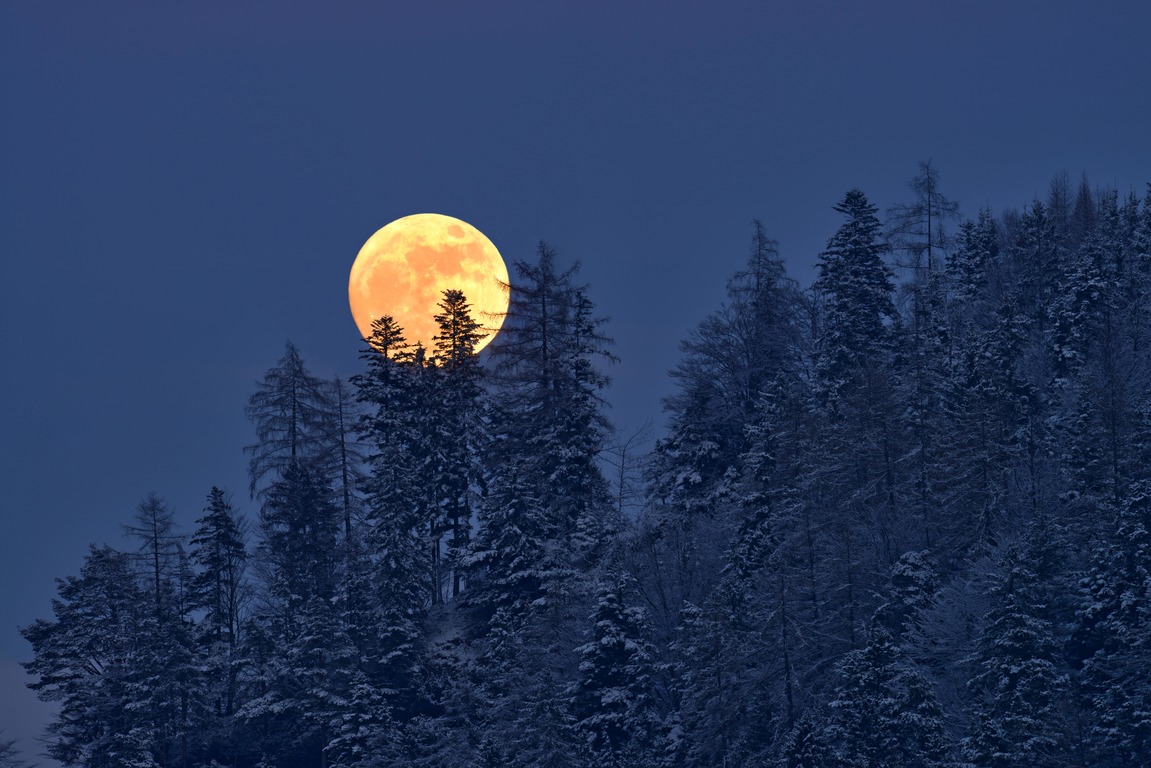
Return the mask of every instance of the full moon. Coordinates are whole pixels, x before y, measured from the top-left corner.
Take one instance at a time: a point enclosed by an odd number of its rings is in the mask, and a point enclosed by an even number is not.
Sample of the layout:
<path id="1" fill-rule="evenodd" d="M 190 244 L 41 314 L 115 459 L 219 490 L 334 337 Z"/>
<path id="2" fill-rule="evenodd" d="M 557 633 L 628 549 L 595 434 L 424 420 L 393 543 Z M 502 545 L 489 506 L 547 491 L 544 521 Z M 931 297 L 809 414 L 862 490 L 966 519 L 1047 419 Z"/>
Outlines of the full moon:
<path id="1" fill-rule="evenodd" d="M 468 223 L 446 215 L 423 213 L 397 219 L 374 233 L 362 247 L 352 266 L 349 279 L 349 299 L 351 311 L 362 337 L 370 337 L 373 320 L 389 315 L 403 328 L 405 340 L 413 346 L 418 342 L 431 351 L 438 328 L 434 319 L 445 290 L 461 290 L 470 304 L 472 317 L 481 327 L 484 334 L 476 346 L 477 352 L 493 339 L 501 326 L 508 306 L 508 272 L 501 255 L 488 238 Z"/>

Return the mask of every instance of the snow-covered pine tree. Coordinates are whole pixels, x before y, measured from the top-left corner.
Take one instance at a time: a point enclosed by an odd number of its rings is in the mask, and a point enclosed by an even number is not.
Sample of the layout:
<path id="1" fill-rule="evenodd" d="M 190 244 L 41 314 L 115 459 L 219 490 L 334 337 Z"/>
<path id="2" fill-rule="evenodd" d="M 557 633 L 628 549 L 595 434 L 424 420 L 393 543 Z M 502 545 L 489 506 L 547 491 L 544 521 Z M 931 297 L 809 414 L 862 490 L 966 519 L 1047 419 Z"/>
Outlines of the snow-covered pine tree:
<path id="1" fill-rule="evenodd" d="M 363 605 L 353 606 L 357 619 L 353 633 L 367 662 L 368 683 L 377 686 L 386 698 L 390 709 L 401 719 L 414 710 L 419 684 L 417 670 L 423 634 L 422 620 L 431 594 L 432 572 L 427 532 L 432 510 L 421 470 L 424 459 L 421 416 L 426 410 L 420 378 L 426 372 L 403 338 L 403 331 L 389 315 L 373 322 L 373 333 L 361 355 L 366 370 L 352 379 L 364 411 L 357 429 L 369 450 L 368 465 L 370 470 L 364 482 L 366 528 L 363 535 L 363 563 L 359 575 Z"/>
<path id="2" fill-rule="evenodd" d="M 824 311 L 816 345 L 818 383 L 823 396 L 835 410 L 849 385 L 854 388 L 861 371 L 881 365 L 887 360 L 892 344 L 891 324 L 896 320 L 893 274 L 882 257 L 891 249 L 883 238 L 883 227 L 876 215 L 877 209 L 860 189 L 851 189 L 834 209 L 847 219 L 828 242 L 827 248 L 819 257 L 819 276 L 812 287 L 823 296 Z"/>
<path id="3" fill-rule="evenodd" d="M 653 677 L 656 661 L 654 649 L 647 639 L 646 619 L 642 610 L 626 604 L 630 588 L 630 577 L 618 574 L 601 584 L 587 642 L 575 650 L 580 656 L 578 676 L 570 695 L 576 731 L 583 735 L 596 765 L 640 768 L 657 765 L 655 756 L 662 752 L 661 725 L 656 706 Z"/>
<path id="4" fill-rule="evenodd" d="M 874 607 L 869 596 L 877 592 L 884 574 L 902 552 L 922 545 L 922 537 L 903 519 L 898 496 L 900 425 L 894 376 L 895 312 L 891 271 L 882 257 L 888 250 L 875 209 L 861 190 L 853 188 L 834 209 L 846 217 L 820 256 L 819 275 L 813 287 L 824 309 L 814 339 L 815 369 L 812 376 L 817 405 L 809 458 L 796 480 L 813 515 L 830 534 L 828 555 L 834 566 L 825 578 L 838 585 L 834 596 L 826 592 L 823 609 L 831 622 L 824 631 L 841 638 L 847 648 L 857 648 L 863 636 L 864 621 Z"/>
<path id="5" fill-rule="evenodd" d="M 838 667 L 841 681 L 830 704 L 833 713 L 825 734 L 837 753 L 837 765 L 846 768 L 873 768 L 879 766 L 906 766 L 918 768 L 940 768 L 951 764 L 951 748 L 945 737 L 944 716 L 927 681 L 906 657 L 889 633 L 884 628 L 872 626 L 865 647 L 846 655 Z"/>
<path id="6" fill-rule="evenodd" d="M 42 700 L 55 703 L 60 709 L 47 727 L 46 754 L 65 765 L 113 765 L 123 754 L 123 740 L 129 733 L 138 747 L 132 759 L 147 762 L 155 742 L 147 734 L 150 730 L 150 713 L 138 706 L 132 690 L 140 675 L 136 660 L 144 641 L 140 627 L 151 605 L 149 594 L 140 586 L 129 555 L 107 547 L 90 547 L 78 577 L 72 575 L 58 581 L 58 598 L 53 601 L 54 620 L 38 619 L 20 632 L 32 644 L 33 660 L 24 664 L 26 670 L 38 679 L 29 685 Z"/>
<path id="7" fill-rule="evenodd" d="M 493 440 L 502 444 L 489 471 L 496 475 L 501 472 L 499 461 L 519 460 L 528 482 L 534 483 L 542 505 L 556 518 L 551 523 L 562 537 L 577 533 L 582 556 L 591 556 L 601 542 L 596 541 L 609 503 L 607 485 L 597 459 L 610 432 L 601 391 L 609 381 L 599 366 L 614 359 L 608 350 L 611 342 L 602 332 L 603 319 L 597 318 L 586 287 L 575 283 L 579 263 L 562 272 L 557 268 L 555 251 L 542 241 L 537 248 L 537 263 L 517 261 L 514 266 L 516 278 L 509 287 L 509 309 L 503 328 L 489 351 L 494 369 L 491 413 Z"/>
<path id="8" fill-rule="evenodd" d="M 1047 319 L 1049 306 L 1056 294 L 1056 279 L 1063 273 L 1065 253 L 1056 234 L 1054 226 L 1043 203 L 1036 199 L 1024 212 L 1020 219 L 1017 233 L 1007 252 L 1012 291 L 1019 303 L 1021 311 L 1034 322 L 1038 334 L 1041 338 L 1048 329 Z"/>
<path id="9" fill-rule="evenodd" d="M 714 589 L 703 607 L 685 604 L 682 613 L 681 639 L 673 646 L 677 660 L 675 671 L 676 691 L 681 699 L 676 715 L 683 732 L 683 741 L 677 745 L 679 761 L 686 765 L 722 765 L 726 763 L 740 764 L 750 758 L 744 736 L 747 723 L 742 716 L 748 703 L 747 686 L 757 683 L 748 674 L 755 650 L 744 644 L 753 630 L 746 618 L 748 604 L 739 593 L 727 585 L 726 589 Z"/>
<path id="10" fill-rule="evenodd" d="M 334 735 L 324 749 L 328 768 L 387 768 L 401 764 L 400 737 L 385 695 L 379 690 L 361 673 L 356 673 L 350 684 L 350 695 L 345 704 L 344 710 L 334 726 Z"/>
<path id="11" fill-rule="evenodd" d="M 480 325 L 471 315 L 471 309 L 463 292 L 449 289 L 444 291 L 435 320 L 438 326 L 432 361 L 438 374 L 435 400 L 425 405 L 431 411 L 439 411 L 435 428 L 426 436 L 434 452 L 431 480 L 431 488 L 436 507 L 433 529 L 449 533 L 440 572 L 446 577 L 450 574 L 450 594 L 454 599 L 460 595 L 463 585 L 463 571 L 459 563 L 470 541 L 473 520 L 475 488 L 481 483 L 480 457 L 484 451 L 484 425 L 480 418 L 481 370 L 477 360 L 476 347 L 482 335 Z"/>
<path id="12" fill-rule="evenodd" d="M 247 566 L 246 535 L 246 521 L 236 513 L 225 491 L 213 485 L 208 495 L 204 515 L 196 521 L 198 526 L 191 537 L 190 560 L 199 568 L 192 585 L 194 606 L 206 612 L 198 627 L 201 642 L 219 643 L 231 653 L 235 651 L 238 641 L 242 605 L 245 599 L 246 585 L 244 578 Z M 232 707 L 224 705 L 220 711 L 230 713 Z"/>
<path id="13" fill-rule="evenodd" d="M 1092 765 L 1124 767 L 1151 763 L 1151 483 L 1140 481 L 1127 492 L 1115 517 L 1114 529 L 1099 543 L 1090 571 L 1082 581 L 1083 599 L 1075 641 L 1077 652 L 1086 657 L 1082 677 L 1082 689 L 1091 718 L 1088 730 L 1088 747 Z"/>
<path id="14" fill-rule="evenodd" d="M 504 765 L 585 765 L 586 753 L 570 712 L 568 693 L 577 673 L 579 631 L 592 607 L 588 576 L 603 550 L 604 517 L 612 505 L 597 459 L 608 433 L 599 391 L 607 381 L 596 364 L 610 355 L 586 291 L 572 282 L 575 269 L 557 272 L 553 249 L 541 242 L 538 264 L 518 262 L 505 325 L 491 347 L 492 374 L 489 398 L 490 439 L 485 451 L 487 494 L 479 510 L 479 526 L 467 558 L 471 621 L 468 630 L 480 655 L 468 667 L 474 690 L 456 693 L 456 699 L 482 700 L 482 710 L 470 718 L 478 760 Z"/>
<path id="15" fill-rule="evenodd" d="M 979 668 L 968 684 L 971 695 L 971 732 L 962 745 L 966 759 L 979 768 L 1019 768 L 1059 764 L 1066 750 L 1067 724 L 1061 721 L 1060 700 L 1068 689 L 1069 679 L 1061 664 L 1059 649 L 1050 621 L 1043 616 L 1049 607 L 1044 595 L 1048 587 L 1034 570 L 1043 546 L 1031 541 L 1010 547 L 1001 561 L 999 574 L 990 591 L 994 604 L 978 637 L 975 660 Z"/>
<path id="16" fill-rule="evenodd" d="M 669 416 L 668 435 L 658 443 L 654 454 L 653 483 L 666 510 L 689 518 L 697 513 L 711 516 L 716 501 L 730 490 L 730 481 L 747 446 L 743 427 L 752 421 L 763 390 L 779 375 L 780 371 L 793 366 L 798 332 L 795 317 L 800 298 L 794 282 L 787 277 L 775 241 L 768 237 L 761 221 L 755 220 L 747 266 L 728 282 L 726 304 L 708 317 L 680 344 L 684 358 L 671 372 L 679 390 L 664 403 Z"/>
<path id="17" fill-rule="evenodd" d="M 997 223 L 990 209 L 981 209 L 975 220 L 967 219 L 961 223 L 957 248 L 947 254 L 945 270 L 953 287 L 955 301 L 961 305 L 960 314 L 964 322 L 972 322 L 978 319 L 973 309 L 983 296 L 990 272 L 999 259 L 999 235 Z"/>
<path id="18" fill-rule="evenodd" d="M 267 611 L 282 621 L 285 631 L 291 633 L 305 605 L 314 597 L 328 602 L 335 596 L 339 558 L 337 548 L 340 517 L 331 489 L 317 468 L 301 461 L 285 468 L 282 477 L 269 487 L 260 514 L 260 531 L 262 535 L 260 551 Z"/>
<path id="19" fill-rule="evenodd" d="M 517 282 L 510 287 L 509 310 L 503 329 L 491 346 L 492 376 L 489 401 L 490 438 L 484 459 L 489 491 L 479 511 L 479 528 L 469 556 L 469 580 L 477 590 L 469 600 L 480 623 L 492 618 L 498 610 L 505 619 L 573 589 L 572 580 L 591 566 L 601 549 L 603 522 L 611 504 L 597 457 L 606 440 L 607 428 L 600 391 L 607 382 L 596 363 L 610 358 L 591 303 L 582 287 L 572 283 L 578 264 L 563 273 L 557 270 L 554 250 L 540 242 L 537 263 L 516 262 Z"/>
<path id="20" fill-rule="evenodd" d="M 245 577 L 248 559 L 245 542 L 246 524 L 235 512 L 223 490 L 214 486 L 208 494 L 206 507 L 191 538 L 190 558 L 195 568 L 191 586 L 191 605 L 204 614 L 194 629 L 198 662 L 201 668 L 200 695 L 205 712 L 197 737 L 205 747 L 205 758 L 226 761 L 231 750 L 227 746 L 231 737 L 232 719 L 240 704 L 240 676 L 245 663 L 240 643 L 240 628 L 243 609 L 248 600 L 249 586 Z"/>
<path id="21" fill-rule="evenodd" d="M 751 447 L 749 426 L 758 419 L 767 389 L 781 391 L 799 377 L 800 321 L 801 297 L 794 282 L 787 277 L 774 240 L 769 239 L 761 222 L 755 220 L 746 267 L 728 281 L 726 304 L 703 320 L 681 345 L 685 358 L 671 371 L 678 391 L 664 402 L 668 417 L 667 435 L 656 444 L 649 465 L 650 508 L 645 512 L 632 547 L 637 558 L 633 566 L 642 594 L 660 597 L 651 601 L 652 619 L 663 642 L 670 642 L 685 601 L 701 605 L 719 580 L 729 548 L 742 525 L 747 506 L 737 497 L 762 479 L 748 476 L 740 480 Z"/>
<path id="22" fill-rule="evenodd" d="M 356 668 L 354 648 L 337 611 L 341 561 L 338 543 L 342 516 L 331 489 L 317 465 L 301 461 L 289 464 L 267 489 L 260 515 L 261 544 L 257 551 L 263 586 L 261 603 L 247 631 L 253 663 L 248 684 L 252 692 L 236 715 L 264 755 L 281 766 L 322 766 L 324 748 L 333 735 L 334 723 L 348 694 L 349 678 Z"/>

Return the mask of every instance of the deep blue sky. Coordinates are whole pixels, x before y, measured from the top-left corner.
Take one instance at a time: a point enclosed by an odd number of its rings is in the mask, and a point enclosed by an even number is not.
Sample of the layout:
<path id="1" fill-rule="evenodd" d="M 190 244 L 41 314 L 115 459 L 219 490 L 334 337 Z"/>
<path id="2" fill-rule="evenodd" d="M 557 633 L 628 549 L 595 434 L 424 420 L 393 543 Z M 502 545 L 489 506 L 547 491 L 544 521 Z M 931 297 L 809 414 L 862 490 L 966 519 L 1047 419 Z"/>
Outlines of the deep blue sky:
<path id="1" fill-rule="evenodd" d="M 242 409 L 255 381 L 293 339 L 317 374 L 355 374 L 359 340 L 346 303 L 346 274 L 361 244 L 375 229 L 402 215 L 430 210 L 464 218 L 485 232 L 509 260 L 531 257 L 538 239 L 551 241 L 564 261 L 577 260 L 617 343 L 613 418 L 626 429 L 658 417 L 680 339 L 722 300 L 725 280 L 745 262 L 754 216 L 762 219 L 802 284 L 839 220 L 830 207 L 856 185 L 882 208 L 907 199 L 906 182 L 929 157 L 965 214 L 1027 203 L 1060 171 L 1142 194 L 1151 176 L 1151 6 L 1143 2 L 578 2 L 341 3 L 321 10 L 295 2 L 104 3 L 16 1 L 0 7 L 0 308 L 3 480 L 0 484 L 0 730 L 23 739 L 36 715 L 14 663 L 29 653 L 15 628 L 49 613 L 55 577 L 77 573 L 89 542 L 121 544 L 120 527 L 149 490 L 164 495 L 187 524 L 198 516 L 210 485 L 226 486 L 250 516 L 241 448 L 253 439 Z"/>

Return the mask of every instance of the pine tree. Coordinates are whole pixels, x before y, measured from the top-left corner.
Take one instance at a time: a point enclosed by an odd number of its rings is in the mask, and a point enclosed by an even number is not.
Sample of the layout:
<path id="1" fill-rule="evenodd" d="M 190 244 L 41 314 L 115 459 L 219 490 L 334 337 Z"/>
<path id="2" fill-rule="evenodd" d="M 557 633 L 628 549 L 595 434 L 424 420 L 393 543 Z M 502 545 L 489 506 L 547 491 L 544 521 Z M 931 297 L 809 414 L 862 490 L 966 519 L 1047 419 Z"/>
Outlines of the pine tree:
<path id="1" fill-rule="evenodd" d="M 222 644 L 232 650 L 236 648 L 244 591 L 244 577 L 247 559 L 244 522 L 234 510 L 225 491 L 213 485 L 209 493 L 203 516 L 197 520 L 198 527 L 191 537 L 191 559 L 201 568 L 193 583 L 195 606 L 207 612 L 200 626 L 200 631 L 207 641 Z"/>
<path id="2" fill-rule="evenodd" d="M 484 719 L 482 743 L 487 745 L 490 758 L 498 760 L 495 764 L 515 768 L 546 766 L 553 768 L 581 768 L 586 765 L 586 753 L 568 706 L 569 671 L 574 667 L 569 651 L 571 615 L 555 594 L 550 605 L 537 606 L 533 616 L 525 616 L 503 611 L 494 618 L 488 651 L 483 659 L 485 695 L 489 708 Z"/>
<path id="3" fill-rule="evenodd" d="M 196 655 L 202 671 L 200 698 L 206 710 L 198 739 L 207 745 L 209 759 L 227 759 L 227 743 L 231 738 L 232 719 L 240 704 L 240 678 L 244 665 L 240 639 L 240 625 L 249 590 L 245 577 L 247 562 L 244 521 L 237 516 L 223 490 L 214 486 L 209 493 L 203 516 L 197 520 L 198 526 L 191 539 L 191 560 L 198 568 L 191 585 L 193 607 L 205 613 L 195 628 L 195 637 L 198 648 Z"/>
<path id="4" fill-rule="evenodd" d="M 951 526 L 950 545 L 961 551 L 970 551 L 976 544 L 997 541 L 1014 528 L 1008 512 L 1038 498 L 1020 500 L 1021 486 L 1016 477 L 1028 458 L 1038 456 L 1039 389 L 1024 367 L 1033 347 L 1033 324 L 1021 311 L 1018 300 L 1006 296 L 985 321 L 988 327 L 969 339 L 949 388 L 950 431 L 947 437 L 947 450 L 951 460 L 945 499 L 958 523 Z"/>
<path id="5" fill-rule="evenodd" d="M 37 676 L 37 681 L 29 684 L 42 700 L 56 703 L 60 710 L 47 729 L 47 754 L 65 765 L 113 765 L 122 747 L 121 740 L 131 733 L 141 737 L 148 727 L 149 712 L 141 710 L 130 692 L 139 675 L 136 665 L 142 639 L 139 628 L 150 604 L 148 593 L 140 589 L 129 556 L 106 546 L 99 548 L 91 546 L 79 576 L 58 580 L 58 599 L 53 601 L 54 621 L 39 619 L 20 632 L 32 644 L 33 660 L 24 664 L 28 673 Z"/>
<path id="6" fill-rule="evenodd" d="M 930 561 L 930 553 L 926 551 L 904 553 L 891 571 L 889 594 L 891 598 L 876 611 L 875 622 L 891 635 L 894 641 L 898 642 L 914 631 L 924 611 L 931 607 L 939 588 L 937 574 Z"/>
<path id="7" fill-rule="evenodd" d="M 848 219 L 828 242 L 827 249 L 820 255 L 819 272 L 814 288 L 824 296 L 825 310 L 817 344 L 817 374 L 824 394 L 834 402 L 841 398 L 845 389 L 863 367 L 881 365 L 891 347 L 890 325 L 896 317 L 892 296 L 894 289 L 892 272 L 882 258 L 891 249 L 882 238 L 882 226 L 876 215 L 877 209 L 859 189 L 852 189 L 834 209 Z"/>
<path id="8" fill-rule="evenodd" d="M 318 470 L 303 462 L 286 467 L 281 478 L 267 489 L 267 497 L 260 513 L 260 527 L 262 535 L 261 559 L 267 572 L 263 579 L 270 611 L 282 619 L 286 628 L 293 627 L 303 608 L 313 597 L 328 602 L 335 596 L 337 582 L 339 514 L 330 489 Z"/>
<path id="9" fill-rule="evenodd" d="M 414 707 L 419 652 L 423 634 L 422 623 L 432 575 L 427 538 L 428 521 L 432 515 L 423 478 L 423 437 L 421 415 L 429 409 L 418 383 L 423 372 L 420 361 L 405 343 L 402 330 L 389 315 L 373 322 L 373 334 L 361 356 L 367 369 L 351 379 L 364 410 L 357 431 L 369 449 L 368 463 L 370 470 L 363 484 L 366 494 L 362 562 L 357 572 L 362 600 L 356 605 L 352 633 L 363 656 L 373 660 L 368 666 L 368 683 L 379 686 L 391 710 L 402 716 Z"/>
<path id="10" fill-rule="evenodd" d="M 763 681 L 757 658 L 760 648 L 752 618 L 750 601 L 743 584 L 727 581 L 711 592 L 703 606 L 685 605 L 680 640 L 677 644 L 677 688 L 683 697 L 678 712 L 683 727 L 688 764 L 716 765 L 745 763 L 752 759 L 758 745 L 753 733 L 754 727 L 771 725 L 758 721 L 753 711 L 756 695 L 762 692 Z"/>
<path id="11" fill-rule="evenodd" d="M 1092 231 L 1096 223 L 1097 215 L 1094 196 L 1085 173 L 1083 175 L 1078 186 L 1071 218 L 1068 247 L 1073 247 L 1083 241 Z"/>
<path id="12" fill-rule="evenodd" d="M 848 648 L 857 648 L 862 638 L 864 619 L 874 607 L 867 596 L 877 591 L 883 574 L 903 551 L 924 545 L 901 507 L 899 465 L 902 427 L 894 376 L 895 314 L 891 271 L 881 257 L 888 250 L 875 209 L 860 190 L 854 188 L 835 209 L 847 217 L 820 258 L 820 273 L 813 287 L 824 303 L 814 342 L 814 384 L 816 407 L 812 422 L 811 452 L 797 479 L 812 517 L 831 530 L 827 552 L 838 569 L 827 581 L 836 585 L 836 597 L 827 596 L 828 631 L 842 638 Z"/>
<path id="13" fill-rule="evenodd" d="M 249 670 L 245 675 L 248 693 L 236 716 L 252 745 L 281 766 L 321 766 L 324 747 L 332 736 L 333 723 L 348 693 L 349 677 L 354 671 L 356 654 L 339 611 L 341 564 L 339 545 L 341 514 L 333 493 L 317 465 L 300 461 L 285 467 L 279 479 L 268 487 L 260 514 L 261 543 L 256 553 L 263 589 L 261 604 L 244 629 Z"/>
<path id="14" fill-rule="evenodd" d="M 827 732 L 838 753 L 838 765 L 865 768 L 895 765 L 915 766 L 924 768 L 947 765 L 949 761 L 949 748 L 944 735 L 943 714 L 926 680 L 903 655 L 886 630 L 874 626 L 870 632 L 866 646 L 847 655 L 839 666 L 841 681 L 830 704 L 834 715 Z"/>
<path id="15" fill-rule="evenodd" d="M 1023 313 L 1033 321 L 1040 336 L 1047 331 L 1047 318 L 1049 305 L 1056 294 L 1056 278 L 1062 273 L 1064 254 L 1045 205 L 1036 199 L 1024 213 L 1019 223 L 1019 231 L 1008 252 L 1013 292 Z"/>
<path id="16" fill-rule="evenodd" d="M 542 504 L 556 516 L 557 531 L 571 532 L 577 529 L 594 530 L 607 502 L 607 486 L 597 460 L 609 432 L 601 391 L 609 382 L 597 365 L 614 359 L 607 349 L 611 342 L 600 331 L 604 320 L 597 318 L 586 288 L 573 282 L 579 267 L 578 263 L 563 272 L 557 271 L 555 250 L 541 241 L 536 265 L 521 261 L 514 264 L 517 280 L 510 288 L 509 307 L 504 327 L 490 349 L 494 368 L 492 421 L 494 440 L 514 442 L 500 455 L 505 459 L 520 451 L 530 482 L 537 483 Z M 585 548 L 596 543 L 584 541 Z"/>
<path id="17" fill-rule="evenodd" d="M 490 435 L 485 464 L 489 483 L 487 496 L 479 510 L 479 527 L 468 563 L 478 592 L 472 601 L 487 618 L 499 607 L 517 605 L 521 608 L 587 567 L 597 556 L 605 530 L 604 517 L 611 504 L 598 460 L 608 432 L 600 391 L 608 381 L 596 366 L 597 359 L 611 358 L 584 289 L 571 283 L 578 265 L 563 273 L 556 271 L 554 250 L 541 242 L 538 264 L 515 263 L 519 282 L 511 287 L 508 318 L 490 350 L 494 370 L 490 399 Z"/>
<path id="18" fill-rule="evenodd" d="M 481 619 L 492 619 L 497 611 L 527 612 L 532 604 L 544 597 L 552 581 L 571 577 L 556 543 L 562 540 L 562 531 L 540 499 L 537 487 L 527 481 L 524 473 L 509 466 L 505 474 L 491 477 L 481 519 L 483 526 L 465 562 L 470 572 L 476 574 L 475 589 L 468 602 L 476 606 Z"/>
<path id="19" fill-rule="evenodd" d="M 579 676 L 570 693 L 576 730 L 584 735 L 598 766 L 640 766 L 642 760 L 657 750 L 659 722 L 655 707 L 652 678 L 655 664 L 654 650 L 645 637 L 645 618 L 642 611 L 624 604 L 630 581 L 622 575 L 600 587 L 588 642 L 576 649 L 580 655 Z"/>
<path id="20" fill-rule="evenodd" d="M 777 764 L 782 768 L 825 768 L 838 767 L 835 756 L 824 735 L 827 723 L 809 712 L 798 720 L 795 726 L 787 733 L 781 748 L 782 755 Z"/>
<path id="21" fill-rule="evenodd" d="M 976 220 L 966 220 L 960 225 L 959 247 L 946 256 L 946 271 L 955 287 L 956 302 L 963 304 L 960 308 L 964 320 L 971 323 L 975 318 L 971 310 L 984 293 L 990 272 L 999 259 L 998 228 L 994 217 L 989 209 L 981 209 Z"/>
<path id="22" fill-rule="evenodd" d="M 1151 611 L 1151 486 L 1143 481 L 1131 489 L 1119 511 L 1113 531 L 1095 553 L 1093 567 L 1082 583 L 1084 605 L 1079 614 L 1080 627 L 1076 634 L 1076 644 L 1087 657 L 1083 672 L 1083 688 L 1092 717 L 1088 737 L 1092 764 L 1102 766 L 1144 766 L 1151 758 Z"/>
<path id="23" fill-rule="evenodd" d="M 900 399 L 906 403 L 904 418 L 911 433 L 902 463 L 909 465 L 905 485 L 909 486 L 902 495 L 908 500 L 907 516 L 916 520 L 922 529 L 922 545 L 929 547 L 938 536 L 937 510 L 940 505 L 939 490 L 945 468 L 937 438 L 942 429 L 943 403 L 948 375 L 950 335 L 946 317 L 946 288 L 943 264 L 952 243 L 946 223 L 958 217 L 958 205 L 941 194 L 937 171 L 929 163 L 920 163 L 920 173 L 908 184 L 916 196 L 915 202 L 897 206 L 889 211 L 890 238 L 895 252 L 904 254 L 904 266 L 911 268 L 910 280 L 902 288 L 902 297 L 910 303 L 905 310 L 903 350 L 905 374 L 901 383 Z"/>
<path id="24" fill-rule="evenodd" d="M 339 735 L 341 720 L 348 709 L 356 663 L 356 654 L 330 602 L 312 594 L 299 609 L 290 627 L 274 620 L 270 625 L 272 646 L 270 656 L 258 666 L 253 695 L 244 702 L 237 715 L 266 760 L 278 766 L 307 768 L 324 765 L 326 749 L 330 741 Z"/>
<path id="25" fill-rule="evenodd" d="M 1059 702 L 1070 681 L 1060 667 L 1058 650 L 1050 621 L 1042 616 L 1047 606 L 1042 585 L 1034 569 L 1037 554 L 1033 545 L 1009 551 L 1004 559 L 1001 576 L 991 590 L 995 604 L 979 637 L 975 659 L 980 667 L 968 684 L 974 698 L 971 735 L 964 742 L 964 754 L 973 765 L 994 768 L 1057 765 L 1063 751 L 1064 725 L 1060 720 Z"/>
<path id="26" fill-rule="evenodd" d="M 399 736 L 384 695 L 362 675 L 356 675 L 351 684 L 351 694 L 345 711 L 339 719 L 334 738 L 325 746 L 325 757 L 331 761 L 327 764 L 330 768 L 383 768 L 397 764 L 399 747 L 397 743 Z"/>
<path id="27" fill-rule="evenodd" d="M 457 290 L 445 290 L 439 306 L 440 312 L 434 319 L 438 325 L 433 362 L 440 374 L 437 378 L 439 395 L 430 408 L 439 410 L 439 417 L 430 436 L 436 451 L 432 480 L 434 497 L 438 508 L 432 529 L 449 532 L 444 570 L 451 573 L 451 597 L 459 597 L 463 583 L 460 560 L 471 538 L 473 503 L 473 486 L 477 485 L 481 474 L 477 457 L 483 449 L 482 423 L 479 418 L 480 370 L 476 355 L 476 346 L 482 334 L 479 324 L 471 316 L 471 309 L 463 293 Z"/>
<path id="28" fill-rule="evenodd" d="M 138 506 L 134 523 L 124 526 L 126 534 L 139 541 L 138 563 L 150 596 L 151 612 L 157 623 L 162 624 L 171 618 L 174 585 L 181 552 L 182 537 L 176 533 L 174 514 L 155 493 L 150 493 Z"/>
<path id="29" fill-rule="evenodd" d="M 710 316 L 680 345 L 685 357 L 671 372 L 679 391 L 664 403 L 669 415 L 669 435 L 656 445 L 654 470 L 657 487 L 667 494 L 666 504 L 689 516 L 713 507 L 718 498 L 731 489 L 727 483 L 747 448 L 743 426 L 755 419 L 755 410 L 763 391 L 783 372 L 796 368 L 798 332 L 794 316 L 801 300 L 793 282 L 787 278 L 775 241 L 768 238 L 761 222 L 755 221 L 747 268 L 729 280 L 726 305 Z"/>

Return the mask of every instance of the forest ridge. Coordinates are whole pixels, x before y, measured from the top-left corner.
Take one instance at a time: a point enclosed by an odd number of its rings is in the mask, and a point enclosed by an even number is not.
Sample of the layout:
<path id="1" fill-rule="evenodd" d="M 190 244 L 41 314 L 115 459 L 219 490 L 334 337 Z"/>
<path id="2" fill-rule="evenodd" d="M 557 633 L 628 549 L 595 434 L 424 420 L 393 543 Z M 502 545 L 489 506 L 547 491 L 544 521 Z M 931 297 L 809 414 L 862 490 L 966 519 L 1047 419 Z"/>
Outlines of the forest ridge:
<path id="1" fill-rule="evenodd" d="M 481 360 L 474 351 L 480 329 L 462 292 L 444 291 L 434 349 L 408 344 L 393 317 L 379 319 L 348 382 L 314 377 L 293 344 L 258 383 L 246 406 L 256 439 L 247 449 L 254 518 L 240 516 L 226 491 L 213 487 L 192 535 L 181 535 L 164 500 L 149 494 L 126 527 L 128 547 L 91 546 L 79 575 L 60 579 L 52 615 L 20 630 L 32 646 L 31 687 L 60 708 L 47 733 L 47 753 L 67 766 L 698 768 L 1149 766 L 1151 752 L 1151 198 L 1054 179 L 1045 200 L 963 219 L 927 162 L 909 185 L 909 201 L 881 213 L 858 188 L 847 192 L 810 288 L 792 281 L 766 228 L 756 220 L 746 267 L 728 281 L 727 300 L 683 341 L 664 435 L 649 452 L 613 432 L 602 397 L 612 342 L 586 287 L 544 242 L 532 262 L 515 262 L 506 323 Z"/>

